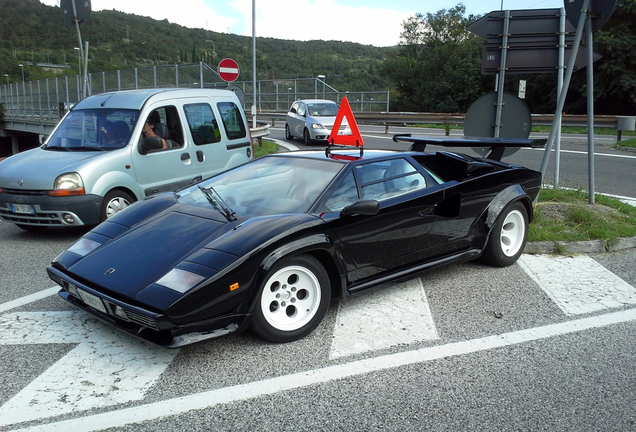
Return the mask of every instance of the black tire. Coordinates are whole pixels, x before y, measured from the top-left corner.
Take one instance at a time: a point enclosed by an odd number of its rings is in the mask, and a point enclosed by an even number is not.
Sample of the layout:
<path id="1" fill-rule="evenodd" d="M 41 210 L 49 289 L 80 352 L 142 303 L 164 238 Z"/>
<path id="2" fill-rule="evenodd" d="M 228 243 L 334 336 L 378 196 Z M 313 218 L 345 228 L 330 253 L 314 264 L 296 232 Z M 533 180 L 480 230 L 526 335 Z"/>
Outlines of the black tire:
<path id="1" fill-rule="evenodd" d="M 17 227 L 23 230 L 30 232 L 41 232 L 47 229 L 49 227 L 45 225 L 34 225 L 16 224 Z"/>
<path id="2" fill-rule="evenodd" d="M 521 202 L 517 201 L 506 206 L 497 219 L 489 236 L 488 241 L 480 259 L 486 263 L 496 266 L 503 267 L 511 265 L 516 262 L 523 252 L 527 240 L 528 226 L 528 215 L 525 207 Z"/>
<path id="3" fill-rule="evenodd" d="M 293 135 L 292 135 L 289 127 L 287 123 L 285 126 L 285 136 L 287 140 L 291 141 L 294 139 Z"/>
<path id="4" fill-rule="evenodd" d="M 311 145 L 311 140 L 309 132 L 307 129 L 304 129 L 303 134 L 303 143 L 306 145 Z"/>
<path id="5" fill-rule="evenodd" d="M 317 259 L 309 255 L 297 255 L 283 260 L 268 272 L 260 289 L 251 325 L 251 329 L 258 335 L 268 341 L 278 343 L 290 342 L 304 337 L 313 331 L 322 321 L 327 311 L 330 301 L 331 291 L 329 277 L 326 271 Z"/>
<path id="6" fill-rule="evenodd" d="M 118 213 L 133 203 L 136 200 L 126 192 L 118 190 L 112 190 L 103 198 L 100 214 L 100 222 L 102 222 Z"/>

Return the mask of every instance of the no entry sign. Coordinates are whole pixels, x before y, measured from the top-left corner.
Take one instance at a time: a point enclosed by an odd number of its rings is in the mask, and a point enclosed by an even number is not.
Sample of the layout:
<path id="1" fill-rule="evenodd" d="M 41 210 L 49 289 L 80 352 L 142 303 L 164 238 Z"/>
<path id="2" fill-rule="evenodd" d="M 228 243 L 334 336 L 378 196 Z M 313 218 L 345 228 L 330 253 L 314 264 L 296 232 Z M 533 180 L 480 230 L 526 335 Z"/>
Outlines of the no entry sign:
<path id="1" fill-rule="evenodd" d="M 225 58 L 219 63 L 217 72 L 223 80 L 227 82 L 231 82 L 235 81 L 238 77 L 240 72 L 239 67 L 236 61 L 229 58 Z"/>

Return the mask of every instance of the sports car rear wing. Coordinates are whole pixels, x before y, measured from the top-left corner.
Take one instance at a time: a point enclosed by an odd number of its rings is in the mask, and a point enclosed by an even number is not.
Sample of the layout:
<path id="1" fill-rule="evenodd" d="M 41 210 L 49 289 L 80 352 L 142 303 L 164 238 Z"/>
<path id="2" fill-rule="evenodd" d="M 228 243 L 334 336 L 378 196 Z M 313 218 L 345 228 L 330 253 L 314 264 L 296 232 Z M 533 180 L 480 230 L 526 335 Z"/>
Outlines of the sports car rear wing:
<path id="1" fill-rule="evenodd" d="M 496 138 L 481 138 L 475 137 L 453 138 L 432 137 L 420 136 L 413 136 L 410 134 L 396 134 L 393 138 L 394 143 L 400 141 L 413 143 L 410 149 L 412 151 L 424 152 L 427 144 L 449 147 L 490 148 L 490 150 L 486 157 L 487 159 L 500 161 L 504 154 L 505 148 L 543 148 L 548 140 L 544 139 L 518 139 Z"/>

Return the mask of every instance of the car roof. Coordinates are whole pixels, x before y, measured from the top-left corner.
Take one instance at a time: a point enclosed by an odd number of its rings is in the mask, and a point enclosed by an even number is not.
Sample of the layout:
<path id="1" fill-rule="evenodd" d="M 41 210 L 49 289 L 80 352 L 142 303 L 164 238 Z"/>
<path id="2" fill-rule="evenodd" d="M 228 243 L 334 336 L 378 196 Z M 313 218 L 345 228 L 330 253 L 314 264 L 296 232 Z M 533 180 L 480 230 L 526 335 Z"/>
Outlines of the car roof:
<path id="1" fill-rule="evenodd" d="M 158 100 L 167 100 L 182 97 L 224 95 L 233 99 L 235 96 L 231 91 L 216 89 L 194 89 L 172 88 L 164 88 L 162 89 L 145 89 L 127 90 L 103 93 L 85 98 L 76 104 L 72 109 L 100 109 L 104 108 L 133 109 L 141 109 L 148 100 L 156 96 Z"/>
<path id="2" fill-rule="evenodd" d="M 331 103 L 335 104 L 336 102 L 332 100 L 320 99 L 300 99 L 295 102 L 314 103 Z"/>

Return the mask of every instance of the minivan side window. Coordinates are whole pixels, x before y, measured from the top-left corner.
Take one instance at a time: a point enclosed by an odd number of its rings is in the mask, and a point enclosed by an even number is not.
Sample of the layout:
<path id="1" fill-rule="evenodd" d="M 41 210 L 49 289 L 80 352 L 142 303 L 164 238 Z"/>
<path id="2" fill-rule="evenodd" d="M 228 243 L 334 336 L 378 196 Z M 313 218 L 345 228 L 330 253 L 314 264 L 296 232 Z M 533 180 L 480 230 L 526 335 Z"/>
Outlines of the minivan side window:
<path id="1" fill-rule="evenodd" d="M 161 148 L 149 150 L 150 151 L 156 151 L 183 147 L 184 143 L 184 136 L 177 108 L 174 106 L 165 106 L 153 110 L 144 121 L 150 125 L 155 136 L 162 138 L 165 142 L 165 146 Z M 144 132 L 140 137 L 141 142 L 144 138 Z"/>
<path id="2" fill-rule="evenodd" d="M 196 145 L 201 145 L 219 142 L 221 139 L 220 130 L 216 119 L 210 105 L 206 103 L 198 103 L 184 105 L 184 111 L 193 140 Z"/>
<path id="3" fill-rule="evenodd" d="M 246 127 L 243 121 L 239 107 L 234 102 L 219 102 L 217 105 L 221 118 L 225 128 L 228 139 L 232 140 L 235 139 L 245 138 L 247 135 Z"/>
<path id="4" fill-rule="evenodd" d="M 300 103 L 298 107 L 298 115 L 303 116 L 307 115 L 306 114 L 306 107 L 304 103 Z"/>

